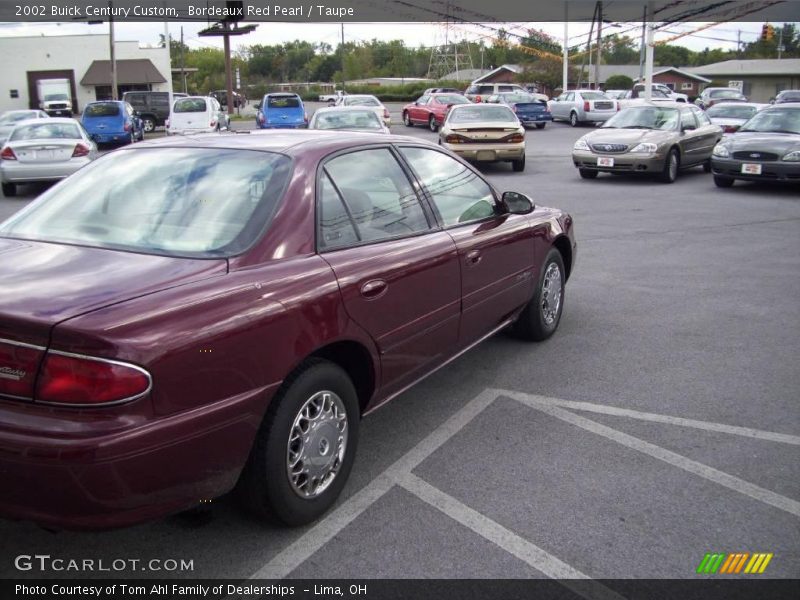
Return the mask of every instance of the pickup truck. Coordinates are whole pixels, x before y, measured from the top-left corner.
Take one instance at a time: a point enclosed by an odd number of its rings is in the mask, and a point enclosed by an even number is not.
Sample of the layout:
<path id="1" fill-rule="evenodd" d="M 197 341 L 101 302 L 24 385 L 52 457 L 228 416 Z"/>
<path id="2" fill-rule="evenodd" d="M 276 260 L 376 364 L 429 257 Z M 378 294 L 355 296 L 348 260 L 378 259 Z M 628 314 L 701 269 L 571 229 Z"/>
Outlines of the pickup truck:
<path id="1" fill-rule="evenodd" d="M 661 92 L 672 100 L 678 102 L 688 102 L 688 97 L 686 94 L 678 93 L 672 90 L 664 84 L 657 83 L 653 83 L 652 86 L 653 93 L 657 91 Z M 636 84 L 633 88 L 634 93 L 638 91 L 639 97 L 644 97 L 645 88 L 644 84 Z"/>
<path id="2" fill-rule="evenodd" d="M 341 98 L 348 94 L 345 92 L 340 90 L 336 90 L 330 94 L 324 94 L 319 96 L 319 102 L 327 102 L 329 106 L 333 106 L 338 103 Z"/>

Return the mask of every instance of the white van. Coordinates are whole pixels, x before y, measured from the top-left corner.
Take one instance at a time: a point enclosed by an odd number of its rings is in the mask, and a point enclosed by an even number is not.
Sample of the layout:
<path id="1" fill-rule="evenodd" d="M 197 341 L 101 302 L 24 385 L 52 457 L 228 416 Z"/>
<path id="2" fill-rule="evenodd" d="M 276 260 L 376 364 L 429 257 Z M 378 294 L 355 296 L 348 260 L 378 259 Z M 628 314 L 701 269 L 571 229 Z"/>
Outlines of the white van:
<path id="1" fill-rule="evenodd" d="M 188 96 L 174 100 L 166 126 L 166 135 L 183 135 L 187 134 L 211 132 L 229 129 L 229 116 L 223 111 L 219 102 L 214 97 L 194 96 Z"/>

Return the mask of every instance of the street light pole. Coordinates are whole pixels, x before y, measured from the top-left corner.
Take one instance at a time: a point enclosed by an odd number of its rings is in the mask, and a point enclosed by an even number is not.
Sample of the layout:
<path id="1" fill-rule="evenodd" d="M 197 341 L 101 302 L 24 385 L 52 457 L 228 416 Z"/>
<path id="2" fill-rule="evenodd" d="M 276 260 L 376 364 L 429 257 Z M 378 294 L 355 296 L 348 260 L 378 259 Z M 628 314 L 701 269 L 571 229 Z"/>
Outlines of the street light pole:
<path id="1" fill-rule="evenodd" d="M 109 0 L 108 4 L 109 10 L 109 33 L 110 55 L 111 79 L 111 100 L 118 100 L 118 87 L 117 72 L 115 54 L 115 49 L 114 26 L 112 1 Z"/>

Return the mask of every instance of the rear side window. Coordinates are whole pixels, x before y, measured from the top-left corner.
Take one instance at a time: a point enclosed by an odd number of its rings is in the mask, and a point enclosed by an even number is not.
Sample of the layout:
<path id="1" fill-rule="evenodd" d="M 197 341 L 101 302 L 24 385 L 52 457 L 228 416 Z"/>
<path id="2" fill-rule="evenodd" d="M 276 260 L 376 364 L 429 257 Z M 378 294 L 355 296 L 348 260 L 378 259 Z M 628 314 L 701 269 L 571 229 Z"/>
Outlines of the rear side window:
<path id="1" fill-rule="evenodd" d="M 207 108 L 205 99 L 199 98 L 184 98 L 186 99 L 181 99 L 175 102 L 174 107 L 174 113 L 202 113 L 206 112 Z"/>
<path id="2" fill-rule="evenodd" d="M 324 170 L 342 201 L 359 243 L 395 238 L 429 230 L 429 225 L 421 204 L 407 176 L 389 149 L 381 148 L 352 152 L 329 160 L 325 165 Z M 347 228 L 339 225 L 339 220 L 343 218 L 336 205 L 328 196 L 331 190 L 327 188 L 323 178 L 321 202 L 320 247 L 329 249 L 343 246 L 351 243 Z"/>
<path id="3" fill-rule="evenodd" d="M 85 109 L 84 116 L 91 117 L 99 117 L 116 116 L 120 114 L 120 106 L 115 103 L 97 103 L 88 105 Z"/>
<path id="4" fill-rule="evenodd" d="M 267 108 L 296 108 L 300 107 L 300 99 L 295 96 L 290 97 L 284 96 L 268 96 Z"/>

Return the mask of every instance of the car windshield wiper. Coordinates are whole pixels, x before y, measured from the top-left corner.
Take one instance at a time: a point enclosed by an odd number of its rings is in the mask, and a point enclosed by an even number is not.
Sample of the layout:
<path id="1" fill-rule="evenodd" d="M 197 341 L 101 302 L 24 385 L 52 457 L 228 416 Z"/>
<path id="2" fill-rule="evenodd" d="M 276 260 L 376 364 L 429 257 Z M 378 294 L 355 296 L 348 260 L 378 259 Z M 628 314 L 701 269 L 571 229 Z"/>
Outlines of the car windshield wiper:
<path id="1" fill-rule="evenodd" d="M 642 125 L 628 125 L 620 128 L 625 129 L 646 129 L 650 130 L 655 128 Z"/>

